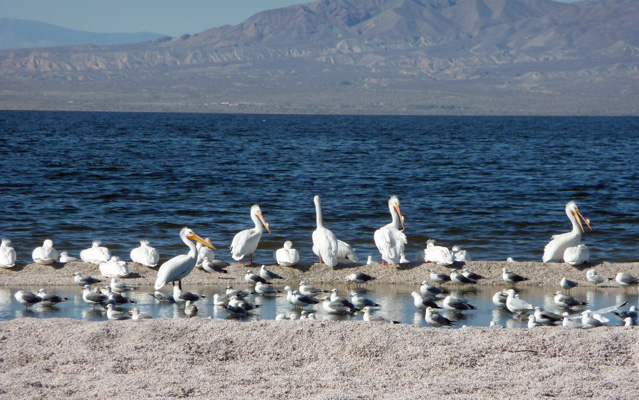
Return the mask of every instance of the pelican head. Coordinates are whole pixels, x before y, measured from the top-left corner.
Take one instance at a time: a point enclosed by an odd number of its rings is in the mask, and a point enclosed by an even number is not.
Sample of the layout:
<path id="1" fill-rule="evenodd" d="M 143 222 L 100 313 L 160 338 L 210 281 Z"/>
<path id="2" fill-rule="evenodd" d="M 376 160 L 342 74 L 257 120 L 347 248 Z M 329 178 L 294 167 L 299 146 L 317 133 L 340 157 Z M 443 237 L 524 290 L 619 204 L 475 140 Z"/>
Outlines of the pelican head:
<path id="1" fill-rule="evenodd" d="M 210 239 L 206 240 L 201 237 L 194 232 L 190 228 L 186 227 L 183 227 L 180 233 L 180 237 L 184 237 L 189 240 L 193 240 L 202 244 L 203 245 L 212 249 L 217 249 L 211 244 Z"/>
<path id="2" fill-rule="evenodd" d="M 567 203 L 566 208 L 566 212 L 570 218 L 571 214 L 572 214 L 578 223 L 580 227 L 582 232 L 584 232 L 584 229 L 581 221 L 583 220 L 584 224 L 585 222 L 591 231 L 592 229 L 589 223 L 589 220 L 587 219 L 580 213 L 576 204 L 574 201 L 571 201 Z"/>
<path id="3" fill-rule="evenodd" d="M 400 208 L 400 204 L 397 196 L 393 195 L 389 200 L 389 207 L 391 210 L 391 214 L 393 210 L 398 214 L 402 227 L 403 231 L 405 229 L 404 218 L 404 217 L 401 212 Z"/>
<path id="4" fill-rule="evenodd" d="M 271 233 L 269 226 L 269 224 L 264 220 L 261 209 L 259 205 L 256 204 L 251 207 L 251 216 L 254 216 L 258 218 L 262 223 L 269 233 Z"/>

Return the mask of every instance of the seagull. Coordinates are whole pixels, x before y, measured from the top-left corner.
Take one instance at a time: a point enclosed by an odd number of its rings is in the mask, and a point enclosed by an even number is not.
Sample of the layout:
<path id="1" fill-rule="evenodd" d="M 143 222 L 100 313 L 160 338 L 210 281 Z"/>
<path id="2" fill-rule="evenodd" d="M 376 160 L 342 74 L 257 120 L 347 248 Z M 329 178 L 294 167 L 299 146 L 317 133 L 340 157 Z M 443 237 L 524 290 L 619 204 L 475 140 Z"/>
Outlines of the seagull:
<path id="1" fill-rule="evenodd" d="M 209 247 L 204 245 L 199 242 L 196 242 L 197 257 L 196 262 L 196 268 L 203 268 L 203 262 L 204 258 L 209 258 L 207 259 L 211 261 L 215 260 L 215 252 Z M 205 238 L 204 241 L 211 245 L 210 238 Z"/>
<path id="2" fill-rule="evenodd" d="M 85 285 L 83 293 L 83 300 L 88 304 L 92 305 L 94 310 L 96 305 L 104 303 L 108 298 L 108 296 L 102 293 L 96 288 L 93 291 L 91 285 Z"/>
<path id="3" fill-rule="evenodd" d="M 101 241 L 93 241 L 91 248 L 85 249 L 80 252 L 80 257 L 83 262 L 88 263 L 99 265 L 104 262 L 108 262 L 111 257 L 110 250 L 106 247 L 101 246 Z"/>
<path id="4" fill-rule="evenodd" d="M 449 249 L 445 247 L 435 245 L 435 239 L 431 239 L 427 241 L 427 246 L 424 252 L 424 258 L 426 262 L 431 262 L 435 263 L 439 265 L 449 265 L 453 264 L 453 256 Z"/>
<path id="5" fill-rule="evenodd" d="M 485 279 L 485 277 L 476 273 L 472 272 L 466 268 L 465 267 L 462 271 L 463 276 L 474 282 L 471 283 L 475 283 L 478 281 L 482 279 Z"/>
<path id="6" fill-rule="evenodd" d="M 477 282 L 468 278 L 457 270 L 458 269 L 453 269 L 450 274 L 451 282 L 457 285 L 473 284 Z"/>
<path id="7" fill-rule="evenodd" d="M 255 274 L 252 270 L 248 270 L 245 275 L 244 279 L 247 283 L 251 285 L 255 285 L 259 282 L 265 284 L 270 284 L 267 280 L 263 278 L 259 275 Z"/>
<path id="8" fill-rule="evenodd" d="M 255 292 L 260 295 L 265 296 L 271 296 L 276 295 L 280 292 L 275 288 L 269 285 L 261 283 L 262 282 L 257 282 L 255 286 Z"/>
<path id="9" fill-rule="evenodd" d="M 626 317 L 623 321 L 624 322 L 624 326 L 637 326 L 637 319 L 635 318 L 630 317 Z"/>
<path id="10" fill-rule="evenodd" d="M 372 265 L 373 263 L 373 256 L 371 255 L 369 255 L 367 259 L 367 265 Z"/>
<path id="11" fill-rule="evenodd" d="M 441 288 L 431 285 L 426 281 L 423 281 L 420 287 L 420 293 L 424 296 L 435 296 L 440 294 L 444 292 Z"/>
<path id="12" fill-rule="evenodd" d="M 477 308 L 470 304 L 464 299 L 450 295 L 444 299 L 442 304 L 444 309 L 455 311 L 459 311 L 474 310 Z"/>
<path id="13" fill-rule="evenodd" d="M 158 270 L 156 281 L 154 286 L 155 290 L 160 290 L 167 282 L 178 282 L 178 286 L 181 287 L 181 280 L 185 277 L 194 269 L 196 263 L 197 251 L 195 244 L 191 240 L 199 242 L 208 247 L 215 249 L 213 245 L 207 242 L 189 228 L 185 227 L 181 229 L 179 236 L 181 240 L 188 246 L 189 250 L 187 254 L 178 255 L 163 263 Z"/>
<path id="14" fill-rule="evenodd" d="M 176 303 L 176 302 L 172 295 L 167 295 L 159 291 L 155 291 L 154 293 L 150 293 L 151 296 L 155 298 L 158 302 L 163 303 Z"/>
<path id="15" fill-rule="evenodd" d="M 292 248 L 293 244 L 290 240 L 283 243 L 283 247 L 279 249 L 274 253 L 274 257 L 278 265 L 285 267 L 291 267 L 297 264 L 300 258 L 299 253 L 296 249 Z"/>
<path id="16" fill-rule="evenodd" d="M 108 304 L 107 305 L 107 318 L 110 320 L 120 320 L 129 319 L 131 318 L 129 314 L 125 312 L 121 311 L 115 310 L 115 306 L 111 303 L 110 303 Z"/>
<path id="17" fill-rule="evenodd" d="M 312 233 L 313 248 L 313 252 L 319 257 L 320 263 L 323 263 L 330 267 L 337 265 L 338 242 L 334 233 L 330 230 L 324 227 L 321 205 L 321 198 L 317 195 L 313 197 L 316 210 L 316 221 L 317 229 Z"/>
<path id="18" fill-rule="evenodd" d="M 447 318 L 435 311 L 432 307 L 427 307 L 425 315 L 425 321 L 430 325 L 434 327 L 451 326 L 453 325 L 453 322 Z"/>
<path id="19" fill-rule="evenodd" d="M 375 231 L 374 236 L 374 240 L 377 247 L 380 252 L 383 266 L 387 262 L 390 264 L 400 264 L 401 256 L 404 252 L 404 248 L 407 243 L 406 235 L 402 232 L 405 231 L 404 218 L 401 212 L 398 197 L 393 195 L 388 201 L 388 206 L 391 216 L 391 222 Z M 398 230 L 401 222 L 402 230 Z"/>
<path id="20" fill-rule="evenodd" d="M 493 304 L 499 308 L 506 309 L 507 307 L 506 303 L 507 301 L 508 295 L 503 290 L 497 292 L 493 295 L 492 300 Z"/>
<path id="21" fill-rule="evenodd" d="M 329 291 L 309 285 L 307 285 L 305 281 L 301 281 L 299 285 L 299 292 L 304 295 L 314 297 L 321 293 L 328 293 Z"/>
<path id="22" fill-rule="evenodd" d="M 632 275 L 624 273 L 618 273 L 615 279 L 619 286 L 626 287 L 639 284 L 639 280 L 635 277 Z"/>
<path id="23" fill-rule="evenodd" d="M 83 286 L 88 285 L 92 285 L 101 282 L 101 280 L 93 277 L 91 276 L 83 276 L 81 272 L 75 272 L 73 276 L 74 278 L 74 282 L 78 285 Z"/>
<path id="24" fill-rule="evenodd" d="M 173 297 L 175 301 L 180 303 L 183 302 L 190 301 L 194 302 L 204 298 L 206 297 L 195 293 L 184 291 L 177 286 L 173 286 Z"/>
<path id="25" fill-rule="evenodd" d="M 259 276 L 266 280 L 280 279 L 284 279 L 284 278 L 274 272 L 271 271 L 266 268 L 265 265 L 262 265 L 260 271 Z"/>
<path id="26" fill-rule="evenodd" d="M 333 301 L 329 298 L 325 298 L 322 304 L 324 311 L 329 314 L 344 315 L 348 314 L 352 314 L 355 310 L 354 308 L 351 308 L 345 305 L 340 301 Z"/>
<path id="27" fill-rule="evenodd" d="M 360 285 L 376 279 L 376 278 L 370 275 L 360 272 L 359 272 L 348 275 L 346 278 L 347 281 L 351 283 L 355 283 L 356 285 Z"/>
<path id="28" fill-rule="evenodd" d="M 184 312 L 187 317 L 191 318 L 196 316 L 198 311 L 198 309 L 193 303 L 191 300 L 187 300 L 185 304 Z"/>
<path id="29" fill-rule="evenodd" d="M 0 246 L 0 267 L 5 268 L 11 268 L 15 266 L 16 257 L 16 253 L 13 247 L 10 246 L 12 240 L 4 238 L 6 239 L 2 239 Z"/>
<path id="30" fill-rule="evenodd" d="M 37 248 L 33 250 L 32 255 L 33 261 L 39 264 L 45 265 L 49 265 L 57 261 L 59 256 L 57 250 L 53 247 L 53 243 L 51 239 L 46 239 L 41 247 L 37 247 Z"/>
<path id="31" fill-rule="evenodd" d="M 596 318 L 590 310 L 585 310 L 582 314 L 582 325 L 584 329 L 593 328 L 606 325 L 606 323 Z"/>
<path id="32" fill-rule="evenodd" d="M 513 313 L 522 314 L 528 311 L 534 311 L 534 306 L 526 301 L 516 296 L 516 293 L 514 289 L 509 289 L 507 292 L 508 295 L 506 303 L 506 307 L 509 311 Z"/>
<path id="33" fill-rule="evenodd" d="M 349 244 L 339 239 L 337 239 L 338 244 L 337 257 L 338 262 L 348 262 L 357 264 L 359 262 L 354 250 Z"/>
<path id="34" fill-rule="evenodd" d="M 113 278 L 111 278 L 110 288 L 115 292 L 122 293 L 120 292 L 131 291 L 135 289 L 135 288 L 123 282 L 118 281 L 114 276 Z"/>
<path id="35" fill-rule="evenodd" d="M 147 240 L 140 240 L 140 246 L 131 250 L 130 255 L 131 260 L 136 263 L 140 264 L 147 267 L 156 267 L 159 261 L 159 256 L 158 252 L 155 248 L 150 246 L 150 242 Z"/>
<path id="36" fill-rule="evenodd" d="M 351 303 L 356 307 L 362 309 L 366 307 L 380 307 L 380 305 L 360 294 L 356 292 L 352 292 L 351 295 Z"/>
<path id="37" fill-rule="evenodd" d="M 464 263 L 468 261 L 472 261 L 470 256 L 467 252 L 466 250 L 462 250 L 457 246 L 453 246 L 451 250 L 452 250 L 453 260 L 455 262 L 460 262 Z"/>
<path id="38" fill-rule="evenodd" d="M 430 280 L 436 283 L 442 284 L 451 281 L 451 277 L 447 274 L 438 272 L 434 270 L 430 270 Z"/>
<path id="39" fill-rule="evenodd" d="M 543 262 L 547 262 L 551 260 L 560 260 L 562 259 L 567 248 L 580 245 L 583 228 L 581 221 L 582 219 L 592 231 L 592 229 L 589 223 L 579 211 L 575 201 L 571 201 L 566 204 L 565 211 L 572 224 L 573 229 L 569 232 L 552 236 L 552 240 L 545 246 L 544 253 L 542 258 Z"/>
<path id="40" fill-rule="evenodd" d="M 64 264 L 72 262 L 76 262 L 80 261 L 79 259 L 71 256 L 65 251 L 64 251 L 60 253 L 59 258 L 59 262 Z"/>
<path id="41" fill-rule="evenodd" d="M 41 304 L 46 306 L 50 306 L 55 305 L 58 303 L 63 302 L 68 300 L 68 298 L 64 298 L 60 296 L 53 294 L 48 294 L 46 290 L 42 288 L 38 291 L 37 296 L 41 298 Z"/>
<path id="42" fill-rule="evenodd" d="M 587 305 L 587 303 L 570 296 L 566 295 L 561 291 L 556 291 L 554 298 L 554 303 L 558 306 L 562 308 L 566 308 L 579 307 Z"/>
<path id="43" fill-rule="evenodd" d="M 589 282 L 594 283 L 595 287 L 599 284 L 606 282 L 611 279 L 599 274 L 598 275 L 595 269 L 591 269 L 587 271 L 586 276 Z"/>
<path id="44" fill-rule="evenodd" d="M 631 306 L 628 311 L 624 311 L 614 312 L 615 315 L 623 320 L 624 320 L 629 317 L 634 320 L 635 320 L 639 317 L 639 313 L 637 311 L 635 306 Z"/>
<path id="45" fill-rule="evenodd" d="M 217 260 L 209 259 L 208 256 L 204 256 L 202 260 L 201 261 L 201 266 L 204 271 L 211 273 L 215 272 L 220 273 L 228 273 L 228 271 L 224 269 L 220 263 L 214 262 Z"/>
<path id="46" fill-rule="evenodd" d="M 374 315 L 372 315 L 372 308 L 369 306 L 365 306 L 362 311 L 364 312 L 363 319 L 364 321 L 369 322 L 378 322 L 387 323 L 398 324 L 401 322 L 397 321 L 393 321 L 380 316 Z"/>
<path id="47" fill-rule="evenodd" d="M 109 286 L 105 286 L 104 289 L 105 289 L 105 293 L 104 294 L 108 297 L 107 301 L 113 299 L 113 300 L 116 304 L 120 304 L 135 303 L 135 301 L 124 296 L 112 290 L 113 289 Z"/>
<path id="48" fill-rule="evenodd" d="M 561 315 L 563 316 L 562 326 L 566 328 L 583 328 L 582 321 L 581 323 L 581 318 L 571 318 L 569 313 L 565 312 Z"/>
<path id="49" fill-rule="evenodd" d="M 287 293 L 287 301 L 295 307 L 304 308 L 308 306 L 318 304 L 319 302 L 318 300 L 306 295 L 304 295 L 298 291 L 293 291 L 290 286 L 285 286 L 285 290 Z"/>
<path id="50" fill-rule="evenodd" d="M 139 320 L 148 319 L 152 319 L 152 317 L 150 315 L 142 313 L 140 313 L 138 308 L 137 307 L 133 307 L 130 312 L 132 321 L 133 320 Z"/>
<path id="51" fill-rule="evenodd" d="M 414 291 L 410 294 L 412 295 L 414 304 L 416 308 L 423 311 L 430 307 L 431 308 L 440 308 L 435 302 L 432 297 L 423 296 L 415 291 Z"/>
<path id="52" fill-rule="evenodd" d="M 570 265 L 580 265 L 585 263 L 589 260 L 590 252 L 585 244 L 579 244 L 579 245 L 567 248 L 564 253 L 563 257 L 564 261 Z"/>
<path id="53" fill-rule="evenodd" d="M 99 271 L 103 276 L 112 278 L 115 277 L 124 277 L 129 274 L 129 270 L 128 266 L 125 262 L 120 260 L 120 258 L 116 256 L 112 256 L 108 262 L 104 262 L 99 264 Z"/>
<path id="54" fill-rule="evenodd" d="M 250 264 L 253 264 L 253 254 L 256 250 L 263 233 L 264 227 L 270 234 L 271 232 L 269 226 L 264 219 L 260 206 L 256 204 L 251 207 L 250 216 L 255 226 L 252 228 L 241 231 L 234 236 L 231 246 L 230 246 L 232 258 L 240 264 L 242 259 L 248 254 L 250 257 Z"/>
<path id="55" fill-rule="evenodd" d="M 356 308 L 352 302 L 345 298 L 340 296 L 337 289 L 333 289 L 331 290 L 330 301 L 333 302 L 338 303 L 345 307 L 349 308 L 352 311 L 356 311 Z"/>
<path id="56" fill-rule="evenodd" d="M 570 280 L 565 277 L 563 277 L 560 282 L 560 285 L 563 289 L 568 291 L 568 292 L 573 288 L 577 286 L 578 286 L 578 282 Z"/>
<path id="57" fill-rule="evenodd" d="M 24 291 L 20 290 L 15 293 L 14 296 L 17 301 L 25 307 L 25 311 L 29 307 L 42 301 L 42 298 L 33 293 L 28 291 Z"/>
<path id="58" fill-rule="evenodd" d="M 526 278 L 513 272 L 509 272 L 506 268 L 503 268 L 502 278 L 505 283 L 510 284 L 516 284 L 516 283 L 528 280 L 528 278 Z"/>
<path id="59" fill-rule="evenodd" d="M 548 325 L 555 325 L 555 323 L 564 321 L 562 316 L 542 309 L 541 307 L 535 306 L 534 310 L 535 321 L 541 324 Z"/>
<path id="60" fill-rule="evenodd" d="M 528 328 L 531 329 L 537 327 L 541 325 L 540 323 L 536 321 L 536 318 L 534 314 L 532 314 L 528 316 Z"/>

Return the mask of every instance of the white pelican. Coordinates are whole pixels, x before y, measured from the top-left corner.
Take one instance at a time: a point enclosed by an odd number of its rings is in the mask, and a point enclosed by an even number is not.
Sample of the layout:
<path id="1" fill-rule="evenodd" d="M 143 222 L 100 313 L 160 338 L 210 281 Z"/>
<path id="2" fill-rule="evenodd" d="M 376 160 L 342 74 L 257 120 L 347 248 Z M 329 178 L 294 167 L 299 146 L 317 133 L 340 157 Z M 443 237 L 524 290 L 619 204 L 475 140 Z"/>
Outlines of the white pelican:
<path id="1" fill-rule="evenodd" d="M 278 265 L 286 267 L 290 267 L 296 265 L 299 261 L 299 254 L 297 250 L 292 248 L 293 244 L 291 241 L 286 241 L 283 246 L 283 247 L 277 250 L 274 255 L 276 261 Z"/>
<path id="2" fill-rule="evenodd" d="M 102 276 L 111 278 L 116 277 L 124 277 L 129 274 L 129 270 L 126 262 L 122 261 L 116 256 L 112 256 L 108 262 L 104 262 L 99 264 L 99 270 Z"/>
<path id="3" fill-rule="evenodd" d="M 10 246 L 11 240 L 4 238 L 0 245 L 0 267 L 5 268 L 11 268 L 15 266 L 16 257 L 16 253 L 14 249 Z"/>
<path id="4" fill-rule="evenodd" d="M 44 241 L 42 246 L 37 248 L 33 250 L 32 257 L 34 261 L 39 264 L 48 265 L 53 263 L 57 260 L 59 256 L 57 250 L 53 246 L 52 240 L 48 239 Z"/>
<path id="5" fill-rule="evenodd" d="M 91 248 L 85 249 L 80 252 L 80 257 L 83 262 L 88 263 L 99 265 L 104 262 L 108 262 L 111 257 L 110 250 L 106 247 L 100 246 L 102 241 L 94 241 Z"/>
<path id="6" fill-rule="evenodd" d="M 147 240 L 140 240 L 140 246 L 131 250 L 130 257 L 132 261 L 147 267 L 153 267 L 157 266 L 159 259 L 159 255 L 157 250 L 153 247 L 149 246 L 150 242 Z"/>
<path id="7" fill-rule="evenodd" d="M 320 259 L 320 263 L 324 263 L 328 266 L 333 267 L 337 264 L 338 242 L 336 237 L 332 231 L 324 227 L 322 214 L 320 197 L 317 195 L 313 197 L 316 210 L 316 221 L 317 227 L 312 235 L 313 247 L 313 251 Z"/>
<path id="8" fill-rule="evenodd" d="M 160 266 L 154 287 L 157 291 L 167 283 L 177 281 L 181 289 L 181 280 L 191 272 L 196 265 L 197 250 L 195 244 L 190 240 L 194 240 L 214 249 L 213 245 L 207 242 L 189 228 L 185 227 L 181 229 L 179 236 L 181 239 L 189 248 L 189 253 L 176 256 L 165 262 Z"/>
<path id="9" fill-rule="evenodd" d="M 208 248 L 208 247 L 201 244 L 202 243 L 196 242 L 197 253 L 198 252 L 196 264 L 196 268 L 204 269 L 203 265 L 203 261 L 205 257 L 209 259 L 210 262 L 214 262 L 212 261 L 215 260 L 215 254 L 212 249 Z M 211 239 L 207 238 L 205 239 L 209 244 Z"/>
<path id="10" fill-rule="evenodd" d="M 347 243 L 339 239 L 337 239 L 338 245 L 337 258 L 338 262 L 349 262 L 357 264 L 358 263 L 358 259 L 353 248 Z"/>
<path id="11" fill-rule="evenodd" d="M 271 232 L 268 223 L 263 219 L 261 208 L 256 204 L 251 207 L 250 216 L 255 225 L 254 228 L 244 230 L 236 234 L 230 247 L 231 249 L 232 258 L 241 264 L 240 260 L 242 260 L 248 253 L 250 256 L 250 264 L 254 264 L 252 257 L 257 248 L 263 232 L 263 227 L 265 227 L 270 234 Z"/>
<path id="12" fill-rule="evenodd" d="M 542 261 L 547 262 L 551 260 L 562 260 L 565 252 L 567 248 L 579 245 L 581 241 L 581 235 L 583 231 L 583 226 L 580 220 L 583 220 L 592 231 L 592 229 L 589 223 L 579 211 L 577 206 L 574 201 L 569 201 L 565 207 L 565 211 L 572 224 L 573 228 L 572 231 L 561 234 L 553 235 L 551 240 L 545 247 Z"/>
<path id="13" fill-rule="evenodd" d="M 441 246 L 436 246 L 434 238 L 427 241 L 427 246 L 424 252 L 424 258 L 426 262 L 432 262 L 441 265 L 453 265 L 453 256 L 451 252 L 448 248 Z"/>
<path id="14" fill-rule="evenodd" d="M 590 252 L 586 245 L 582 243 L 576 246 L 570 247 L 567 248 L 564 253 L 563 258 L 565 262 L 571 265 L 581 265 L 589 260 Z"/>
<path id="15" fill-rule="evenodd" d="M 402 232 L 405 228 L 403 215 L 401 213 L 399 201 L 397 196 L 391 196 L 388 202 L 388 206 L 391 214 L 392 221 L 388 224 L 375 231 L 374 236 L 374 240 L 377 247 L 381 254 L 383 266 L 387 262 L 390 264 L 399 264 L 401 256 L 404 252 L 404 248 L 407 242 L 406 235 Z M 402 231 L 399 230 L 400 221 L 402 226 Z"/>

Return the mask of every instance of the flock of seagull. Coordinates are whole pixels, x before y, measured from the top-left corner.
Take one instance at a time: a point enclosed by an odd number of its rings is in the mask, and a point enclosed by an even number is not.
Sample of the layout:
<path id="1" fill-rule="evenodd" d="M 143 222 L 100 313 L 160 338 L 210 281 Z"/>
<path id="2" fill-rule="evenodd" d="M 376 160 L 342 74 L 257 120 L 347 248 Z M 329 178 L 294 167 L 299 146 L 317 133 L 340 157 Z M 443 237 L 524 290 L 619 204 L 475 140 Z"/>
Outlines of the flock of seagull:
<path id="1" fill-rule="evenodd" d="M 98 305 L 105 308 L 108 319 L 147 318 L 135 308 L 128 314 L 117 307 L 131 301 L 120 293 L 134 289 L 116 279 L 129 275 L 127 263 L 114 256 L 96 240 L 91 247 L 80 252 L 80 261 L 63 252 L 59 254 L 48 239 L 32 252 L 33 261 L 39 264 L 65 263 L 75 261 L 96 264 L 102 276 L 113 279 L 101 292 L 95 285 L 99 279 L 75 273 L 74 282 L 83 287 L 83 300 L 94 307 Z M 184 315 L 194 316 L 198 313 L 195 304 L 202 296 L 182 290 L 181 282 L 196 266 L 210 272 L 224 273 L 225 263 L 215 259 L 215 248 L 209 239 L 204 239 L 189 228 L 184 227 L 178 235 L 189 252 L 173 257 L 158 267 L 153 296 L 159 302 L 184 304 Z M 434 286 L 424 280 L 419 291 L 412 292 L 415 308 L 424 311 L 426 322 L 433 327 L 450 326 L 455 322 L 437 310 L 460 312 L 476 309 L 465 298 L 446 293 L 441 285 L 449 282 L 461 286 L 475 283 L 484 277 L 466 270 L 460 271 L 453 269 L 450 275 L 431 270 L 430 280 L 440 286 Z M 294 307 L 303 309 L 302 318 L 314 318 L 315 314 L 308 309 L 318 305 L 328 314 L 351 315 L 362 310 L 366 321 L 385 319 L 371 312 L 380 306 L 354 290 L 350 298 L 341 297 L 335 288 L 322 301 L 317 298 L 319 294 L 330 292 L 301 283 L 297 291 L 286 285 L 286 300 Z M 585 307 L 584 303 L 560 291 L 555 294 L 555 305 L 568 311 L 563 315 L 558 315 L 534 306 L 523 299 L 512 289 L 496 292 L 492 302 L 498 307 L 507 309 L 520 317 L 528 313 L 529 326 L 561 323 L 565 326 L 577 326 L 574 316 L 569 311 Z M 589 221 L 580 212 L 572 200 L 564 208 L 572 226 L 571 232 L 553 236 L 544 249 L 543 261 L 562 260 L 574 265 L 588 261 L 588 248 L 580 241 L 584 230 L 582 221 L 591 229 Z M 282 277 L 263 267 L 258 274 L 248 271 L 244 280 L 252 286 L 252 291 L 235 290 L 230 286 L 225 293 L 215 295 L 214 304 L 224 308 L 232 315 L 245 316 L 258 307 L 248 300 L 250 295 L 272 296 L 280 293 L 269 282 Z M 374 240 L 381 256 L 382 264 L 398 264 L 405 261 L 404 249 L 407 242 L 404 221 L 397 196 L 391 196 L 388 203 L 392 221 L 375 231 Z M 320 198 L 314 196 L 317 229 L 312 233 L 313 249 L 320 262 L 332 267 L 342 260 L 357 263 L 358 259 L 350 245 L 336 238 L 332 231 L 324 226 Z M 255 227 L 237 233 L 230 246 L 232 258 L 240 264 L 248 255 L 251 265 L 264 229 L 271 232 L 259 206 L 254 204 L 249 213 Z M 418 261 L 447 265 L 471 260 L 465 251 L 455 248 L 451 251 L 445 247 L 436 246 L 431 239 L 425 249 L 418 254 Z M 67 300 L 54 295 L 48 295 L 44 289 L 36 293 L 20 291 L 15 293 L 15 299 L 27 308 L 35 304 L 51 305 Z M 153 268 L 160 262 L 158 252 L 144 239 L 130 254 L 131 260 L 142 265 Z M 582 311 L 580 325 L 585 328 L 603 325 L 609 322 L 602 314 L 619 310 L 625 303 L 608 309 Z M 287 240 L 274 254 L 278 266 L 292 267 L 299 262 L 299 254 Z M 3 239 L 0 248 L 0 267 L 11 268 L 15 265 L 16 255 L 9 239 Z M 505 283 L 512 286 L 527 279 L 504 268 L 502 277 Z M 615 279 L 620 286 L 638 285 L 639 279 L 621 272 Z M 350 282 L 359 285 L 374 279 L 371 275 L 355 273 L 346 278 Z M 597 285 L 609 280 L 590 269 L 586 278 Z M 636 311 L 633 306 L 629 315 L 624 317 L 624 324 L 636 325 Z M 567 292 L 577 284 L 564 278 L 560 284 Z M 159 291 L 168 283 L 173 283 L 173 294 L 168 296 Z M 373 263 L 370 255 L 368 263 Z"/>

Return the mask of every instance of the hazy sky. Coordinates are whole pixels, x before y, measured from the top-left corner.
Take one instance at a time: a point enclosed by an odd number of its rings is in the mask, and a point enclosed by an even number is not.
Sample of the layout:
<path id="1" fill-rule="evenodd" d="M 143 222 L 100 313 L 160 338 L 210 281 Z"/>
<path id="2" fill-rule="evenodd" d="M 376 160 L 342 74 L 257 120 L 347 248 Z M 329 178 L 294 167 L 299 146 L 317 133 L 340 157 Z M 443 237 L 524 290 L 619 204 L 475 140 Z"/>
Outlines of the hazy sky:
<path id="1" fill-rule="evenodd" d="M 116 32 L 121 33 L 150 32 L 175 36 L 185 33 L 191 34 L 227 24 L 234 25 L 260 11 L 311 2 L 303 0 L 0 0 L 0 18 L 24 19 L 45 22 L 71 29 L 93 32 Z M 576 0 L 560 0 L 564 2 L 572 2 Z"/>

